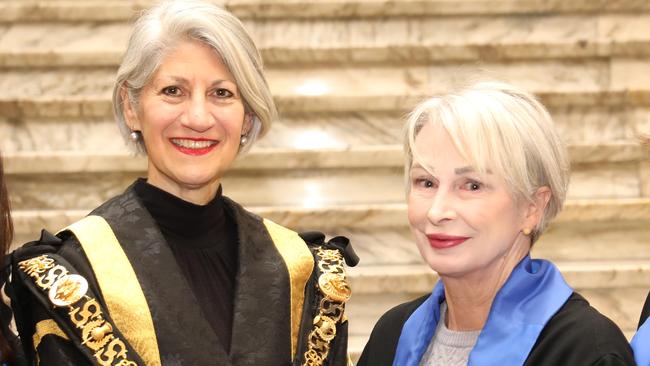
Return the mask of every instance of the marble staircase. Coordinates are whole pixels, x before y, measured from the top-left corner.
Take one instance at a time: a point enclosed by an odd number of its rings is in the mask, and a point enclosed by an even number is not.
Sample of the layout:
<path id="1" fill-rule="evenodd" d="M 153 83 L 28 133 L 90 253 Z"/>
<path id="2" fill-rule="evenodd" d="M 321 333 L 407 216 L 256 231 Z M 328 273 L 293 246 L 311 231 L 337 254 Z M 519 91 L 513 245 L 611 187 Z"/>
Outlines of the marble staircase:
<path id="1" fill-rule="evenodd" d="M 266 62 L 268 79 L 282 115 L 271 130 L 224 180 L 224 192 L 258 213 L 296 229 L 321 229 L 332 235 L 349 235 L 363 261 L 350 272 L 354 294 L 349 306 L 352 356 L 357 357 L 376 319 L 390 306 L 430 291 L 437 276 L 424 266 L 411 239 L 406 222 L 402 170 L 401 133 L 403 116 L 415 103 L 432 94 L 473 79 L 496 78 L 511 81 L 536 93 L 551 111 L 569 147 L 573 170 L 568 205 L 535 247 L 534 255 L 555 260 L 571 284 L 631 336 L 650 282 L 650 153 L 637 146 L 637 135 L 650 129 L 650 2 L 623 0 L 520 1 L 516 0 L 315 0 L 229 0 L 220 2 L 240 16 L 257 41 Z M 102 201 L 122 191 L 135 177 L 144 175 L 147 161 L 128 154 L 111 117 L 110 94 L 113 78 L 135 14 L 152 1 L 86 0 L 0 0 L 0 144 L 5 160 L 17 229 L 16 244 L 34 238 L 42 227 L 54 231 L 80 217 Z"/>

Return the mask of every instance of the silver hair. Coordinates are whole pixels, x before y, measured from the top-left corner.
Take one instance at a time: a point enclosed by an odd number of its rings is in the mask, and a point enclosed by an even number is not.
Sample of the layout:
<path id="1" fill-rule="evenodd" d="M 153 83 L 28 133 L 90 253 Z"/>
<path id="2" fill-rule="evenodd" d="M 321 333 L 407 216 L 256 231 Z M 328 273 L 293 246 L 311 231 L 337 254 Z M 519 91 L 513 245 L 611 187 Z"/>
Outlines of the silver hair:
<path id="1" fill-rule="evenodd" d="M 483 172 L 489 170 L 505 180 L 516 199 L 522 198 L 530 201 L 538 188 L 546 186 L 551 190 L 551 197 L 542 218 L 532 233 L 532 243 L 536 241 L 546 228 L 550 220 L 560 212 L 566 197 L 570 175 L 570 164 L 567 151 L 546 108 L 531 94 L 514 86 L 499 82 L 479 82 L 463 89 L 424 101 L 413 110 L 409 116 L 405 128 L 404 146 L 406 155 L 405 170 L 407 180 L 414 160 L 420 160 L 414 148 L 416 135 L 427 122 L 442 126 L 451 137 L 460 154 L 477 170 Z"/>
<path id="2" fill-rule="evenodd" d="M 113 110 L 120 130 L 126 142 L 138 153 L 147 153 L 141 138 L 135 140 L 130 137 L 132 131 L 124 117 L 124 102 L 121 91 L 123 87 L 133 108 L 137 108 L 140 93 L 160 66 L 165 56 L 180 42 L 186 40 L 195 40 L 207 45 L 216 51 L 234 78 L 242 97 L 246 113 L 250 115 L 252 124 L 250 131 L 246 135 L 247 143 L 240 148 L 240 153 L 246 152 L 256 140 L 267 132 L 271 124 L 277 117 L 277 111 L 267 82 L 264 76 L 262 58 L 252 39 L 239 19 L 223 8 L 205 1 L 197 0 L 185 0 L 181 1 L 167 0 L 144 12 L 136 22 L 132 31 L 124 57 L 118 71 L 113 91 Z"/>

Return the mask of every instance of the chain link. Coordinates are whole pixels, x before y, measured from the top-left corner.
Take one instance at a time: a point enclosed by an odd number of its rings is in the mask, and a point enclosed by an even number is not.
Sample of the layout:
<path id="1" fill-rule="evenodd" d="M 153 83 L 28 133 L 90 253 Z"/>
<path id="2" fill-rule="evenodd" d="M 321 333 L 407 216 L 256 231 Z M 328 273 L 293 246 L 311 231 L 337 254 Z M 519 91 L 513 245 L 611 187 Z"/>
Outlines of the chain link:
<path id="1" fill-rule="evenodd" d="M 344 319 L 345 303 L 350 297 L 351 292 L 345 277 L 345 271 L 342 254 L 338 250 L 318 248 L 316 252 L 317 260 L 317 266 L 321 273 L 318 279 L 318 287 L 323 297 L 319 303 L 318 312 L 313 321 L 313 329 L 308 336 L 308 346 L 304 356 L 303 366 L 323 366 L 330 352 L 330 344 L 336 336 L 337 325 Z"/>

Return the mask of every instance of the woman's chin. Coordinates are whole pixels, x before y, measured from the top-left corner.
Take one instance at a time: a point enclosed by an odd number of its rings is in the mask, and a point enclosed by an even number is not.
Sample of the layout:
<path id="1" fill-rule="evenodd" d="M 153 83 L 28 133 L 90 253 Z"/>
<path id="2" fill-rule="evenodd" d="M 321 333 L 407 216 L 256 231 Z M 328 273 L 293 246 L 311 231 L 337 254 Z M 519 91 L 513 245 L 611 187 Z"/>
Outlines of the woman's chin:
<path id="1" fill-rule="evenodd" d="M 194 176 L 192 177 L 185 177 L 177 182 L 179 186 L 184 187 L 187 189 L 196 190 L 200 190 L 213 188 L 215 189 L 219 184 L 219 180 L 214 176 Z"/>
<path id="2" fill-rule="evenodd" d="M 447 257 L 443 258 L 438 257 L 434 258 L 426 258 L 426 261 L 430 268 L 434 271 L 441 277 L 457 278 L 462 277 L 466 274 L 472 270 L 471 265 L 467 263 L 460 258 L 456 257 Z"/>

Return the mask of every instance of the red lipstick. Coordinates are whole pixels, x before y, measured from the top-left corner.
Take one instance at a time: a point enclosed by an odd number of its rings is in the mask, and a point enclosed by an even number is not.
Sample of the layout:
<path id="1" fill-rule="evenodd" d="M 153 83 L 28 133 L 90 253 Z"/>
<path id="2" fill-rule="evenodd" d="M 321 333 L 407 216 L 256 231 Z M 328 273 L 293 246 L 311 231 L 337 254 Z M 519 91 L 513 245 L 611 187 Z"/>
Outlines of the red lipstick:
<path id="1" fill-rule="evenodd" d="M 211 139 L 201 138 L 174 137 L 169 139 L 173 147 L 185 154 L 195 156 L 199 156 L 207 154 L 213 150 L 214 150 L 220 141 Z"/>
<path id="2" fill-rule="evenodd" d="M 448 235 L 442 234 L 426 234 L 427 238 L 431 246 L 436 249 L 444 249 L 453 247 L 461 244 L 470 238 L 469 237 L 455 236 Z"/>

